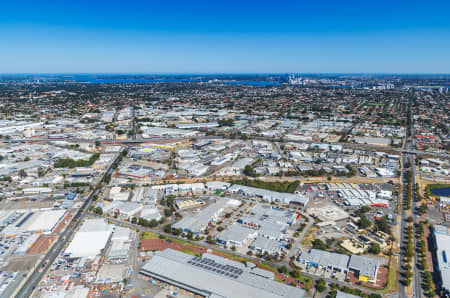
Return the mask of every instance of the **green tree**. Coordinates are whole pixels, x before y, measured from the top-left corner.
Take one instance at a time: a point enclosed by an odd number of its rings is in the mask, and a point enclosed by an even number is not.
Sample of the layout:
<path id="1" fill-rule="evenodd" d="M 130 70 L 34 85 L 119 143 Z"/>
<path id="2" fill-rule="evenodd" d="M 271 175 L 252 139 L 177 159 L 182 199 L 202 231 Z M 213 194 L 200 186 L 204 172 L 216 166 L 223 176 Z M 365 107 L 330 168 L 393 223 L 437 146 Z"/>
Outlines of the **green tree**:
<path id="1" fill-rule="evenodd" d="M 326 284 L 325 280 L 321 279 L 318 279 L 316 282 L 315 287 L 318 292 L 324 292 L 326 289 Z"/>
<path id="2" fill-rule="evenodd" d="M 368 250 L 370 254 L 371 253 L 376 255 L 379 254 L 381 252 L 381 248 L 379 244 L 375 242 L 372 242 Z"/>

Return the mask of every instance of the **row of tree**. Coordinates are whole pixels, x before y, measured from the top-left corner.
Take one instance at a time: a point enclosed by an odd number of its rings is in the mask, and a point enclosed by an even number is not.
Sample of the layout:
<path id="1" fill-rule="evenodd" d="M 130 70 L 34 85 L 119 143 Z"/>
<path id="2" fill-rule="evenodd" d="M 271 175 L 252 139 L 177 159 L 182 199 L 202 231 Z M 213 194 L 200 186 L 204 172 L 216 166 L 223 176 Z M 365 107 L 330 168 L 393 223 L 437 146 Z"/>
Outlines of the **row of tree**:
<path id="1" fill-rule="evenodd" d="M 436 288 L 431 274 L 428 269 L 427 254 L 426 255 L 427 249 L 426 240 L 424 232 L 425 228 L 428 228 L 425 226 L 425 222 L 421 221 L 418 225 L 416 231 L 419 240 L 417 242 L 417 253 L 416 257 L 418 258 L 419 264 L 419 268 L 421 271 L 423 278 L 423 286 L 425 293 L 428 297 L 434 297 L 436 294 Z"/>

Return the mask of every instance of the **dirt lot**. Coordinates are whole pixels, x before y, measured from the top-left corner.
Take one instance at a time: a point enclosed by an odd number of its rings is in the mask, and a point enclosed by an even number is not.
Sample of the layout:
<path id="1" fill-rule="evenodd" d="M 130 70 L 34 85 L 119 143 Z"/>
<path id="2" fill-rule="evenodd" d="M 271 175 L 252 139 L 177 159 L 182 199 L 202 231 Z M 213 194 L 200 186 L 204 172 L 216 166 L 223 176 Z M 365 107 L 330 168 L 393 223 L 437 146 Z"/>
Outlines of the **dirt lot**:
<path id="1" fill-rule="evenodd" d="M 20 271 L 24 272 L 31 271 L 34 267 L 35 264 L 40 257 L 39 255 L 35 255 L 31 256 L 21 256 L 17 257 L 15 256 L 11 256 L 7 265 L 2 268 L 3 271 L 14 272 Z"/>
<path id="2" fill-rule="evenodd" d="M 4 200 L 0 202 L 0 210 L 9 209 L 18 209 L 39 208 L 51 208 L 54 203 L 55 202 L 51 200 L 43 201 L 36 201 L 20 200 L 14 201 Z"/>
<path id="3" fill-rule="evenodd" d="M 63 220 L 62 219 L 56 228 L 55 228 L 53 232 L 56 233 L 61 233 L 68 222 L 69 224 L 71 217 L 72 219 L 73 211 L 69 211 L 65 216 Z"/>
<path id="4" fill-rule="evenodd" d="M 41 254 L 47 252 L 52 243 L 56 240 L 56 236 L 50 235 L 41 235 L 35 242 L 28 251 L 27 254 Z"/>

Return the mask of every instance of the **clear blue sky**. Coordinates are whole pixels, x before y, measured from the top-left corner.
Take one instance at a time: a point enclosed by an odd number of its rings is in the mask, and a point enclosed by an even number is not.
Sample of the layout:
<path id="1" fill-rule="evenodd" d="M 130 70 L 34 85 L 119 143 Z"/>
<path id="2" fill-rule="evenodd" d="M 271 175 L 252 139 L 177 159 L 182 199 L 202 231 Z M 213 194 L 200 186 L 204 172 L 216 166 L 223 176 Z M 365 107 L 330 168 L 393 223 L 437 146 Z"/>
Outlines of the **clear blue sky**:
<path id="1" fill-rule="evenodd" d="M 133 72 L 146 73 L 274 73 L 296 72 L 409 73 L 450 73 L 450 1 L 357 0 L 261 1 L 232 0 L 222 1 L 173 1 L 132 0 L 124 1 L 67 1 L 15 1 L 2 1 L 0 8 L 0 73 L 96 73 L 100 72 L 111 73 Z"/>

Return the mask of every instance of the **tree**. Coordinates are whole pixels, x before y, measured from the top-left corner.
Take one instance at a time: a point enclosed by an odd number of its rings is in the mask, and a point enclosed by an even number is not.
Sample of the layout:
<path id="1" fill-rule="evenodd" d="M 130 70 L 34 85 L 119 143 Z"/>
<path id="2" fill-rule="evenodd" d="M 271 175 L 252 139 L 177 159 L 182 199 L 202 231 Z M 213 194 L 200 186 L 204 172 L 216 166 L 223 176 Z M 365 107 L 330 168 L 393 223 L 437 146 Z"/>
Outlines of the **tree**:
<path id="1" fill-rule="evenodd" d="M 381 252 L 381 248 L 379 244 L 375 242 L 372 242 L 370 247 L 369 248 L 368 252 L 376 255 L 380 253 Z"/>
<path id="2" fill-rule="evenodd" d="M 324 292 L 326 288 L 326 284 L 324 280 L 322 279 L 318 279 L 316 282 L 315 287 L 318 292 Z"/>
<path id="3" fill-rule="evenodd" d="M 365 214 L 361 214 L 359 222 L 359 224 L 358 224 L 361 229 L 365 229 L 371 226 L 371 221 L 367 218 Z"/>
<path id="4" fill-rule="evenodd" d="M 389 234 L 393 233 L 391 231 L 391 225 L 390 225 L 388 220 L 386 216 L 384 216 L 377 220 L 376 224 L 376 228 L 381 231 L 385 233 Z"/>
<path id="5" fill-rule="evenodd" d="M 419 213 L 420 215 L 424 215 L 427 211 L 428 209 L 428 205 L 426 203 L 422 203 L 419 207 Z"/>
<path id="6" fill-rule="evenodd" d="M 287 267 L 283 265 L 279 270 L 281 273 L 286 274 L 288 273 L 288 268 Z"/>
<path id="7" fill-rule="evenodd" d="M 131 222 L 134 224 L 136 224 L 137 220 L 137 218 L 135 217 L 133 217 Z"/>
<path id="8" fill-rule="evenodd" d="M 291 276 L 292 276 L 297 279 L 299 279 L 301 275 L 299 270 L 295 269 L 297 270 L 295 270 L 291 272 Z"/>
<path id="9" fill-rule="evenodd" d="M 172 213 L 171 209 L 167 208 L 165 210 L 164 208 L 164 213 L 165 217 L 169 217 L 173 214 Z"/>
<path id="10" fill-rule="evenodd" d="M 94 208 L 94 213 L 98 214 L 99 215 L 103 215 L 103 211 L 101 207 L 97 206 L 99 207 Z"/>
<path id="11" fill-rule="evenodd" d="M 328 247 L 322 240 L 318 239 L 314 239 L 312 242 L 313 248 L 317 249 L 324 250 L 328 249 Z"/>
<path id="12" fill-rule="evenodd" d="M 172 232 L 172 228 L 171 225 L 168 224 L 164 226 L 164 232 L 167 233 L 171 233 Z"/>

